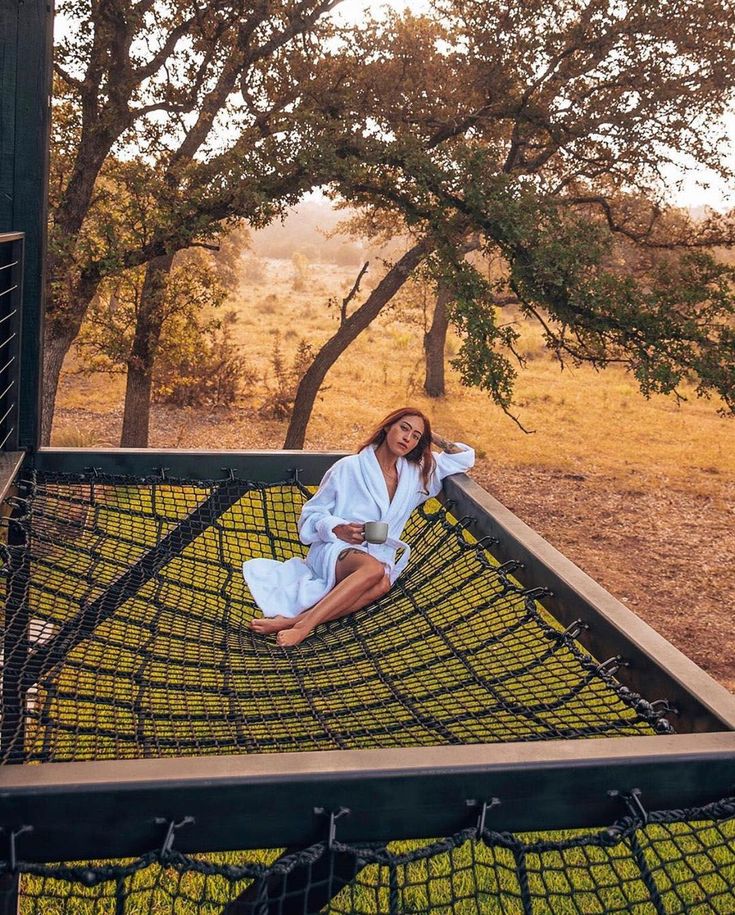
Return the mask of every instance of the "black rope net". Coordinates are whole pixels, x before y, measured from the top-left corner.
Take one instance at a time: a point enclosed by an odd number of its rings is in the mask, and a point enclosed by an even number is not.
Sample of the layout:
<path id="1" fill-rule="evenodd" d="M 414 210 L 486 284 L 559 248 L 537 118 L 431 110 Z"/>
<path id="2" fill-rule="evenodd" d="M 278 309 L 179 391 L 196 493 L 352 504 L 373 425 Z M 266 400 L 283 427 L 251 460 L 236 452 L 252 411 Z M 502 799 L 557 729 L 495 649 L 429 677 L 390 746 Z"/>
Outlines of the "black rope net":
<path id="1" fill-rule="evenodd" d="M 152 853 L 130 861 L 83 864 L 75 866 L 18 864 L 14 875 L 21 883 L 21 915 L 56 913 L 92 913 L 96 915 L 218 913 L 225 915 L 291 915 L 321 911 L 338 915 L 396 915 L 406 913 L 433 915 L 568 915 L 609 915 L 614 912 L 641 915 L 731 915 L 735 910 L 735 799 L 731 798 L 702 808 L 654 812 L 643 817 L 630 815 L 601 831 L 547 835 L 517 835 L 469 828 L 442 840 L 361 846 L 322 842 L 292 853 L 282 850 L 188 857 L 173 850 Z M 13 878 L 2 869 L 0 864 L 0 888 Z"/>
<path id="2" fill-rule="evenodd" d="M 76 476 L 33 472 L 20 483 L 6 554 L 6 617 L 2 762 L 60 761 L 448 744 L 650 734 L 670 731 L 665 704 L 651 704 L 615 681 L 616 659 L 600 664 L 542 608 L 543 591 L 525 589 L 512 577 L 517 564 L 495 562 L 485 541 L 479 543 L 437 502 L 427 503 L 411 517 L 406 534 L 413 550 L 409 567 L 385 598 L 352 616 L 321 627 L 297 648 L 284 651 L 273 638 L 252 634 L 247 624 L 256 611 L 241 574 L 242 561 L 259 555 L 281 559 L 306 553 L 297 536 L 296 521 L 309 492 L 298 482 L 263 486 L 230 478 L 210 482 L 118 477 L 92 473 Z"/>
<path id="3" fill-rule="evenodd" d="M 241 561 L 258 555 L 282 559 L 306 553 L 296 536 L 296 519 L 309 492 L 298 481 L 266 486 L 228 478 L 210 482 L 31 472 L 19 485 L 4 553 L 6 590 L 3 685 L 2 762 L 9 763 L 424 745 L 651 734 L 670 732 L 666 704 L 648 702 L 615 680 L 616 660 L 599 663 L 543 609 L 544 591 L 524 589 L 512 575 L 518 564 L 496 562 L 490 541 L 477 542 L 438 502 L 428 503 L 410 519 L 411 564 L 386 598 L 350 617 L 322 627 L 298 647 L 287 651 L 246 628 L 256 610 L 241 575 Z M 184 856 L 168 845 L 134 859 L 76 864 L 0 863 L 0 910 L 24 913 L 82 913 L 92 915 L 214 913 L 266 915 L 301 913 L 506 913 L 510 915 L 624 913 L 735 913 L 735 801 L 728 799 L 705 808 L 650 813 L 630 803 L 629 815 L 605 830 L 515 835 L 492 831 L 492 808 L 481 823 L 443 839 L 354 846 L 324 841 L 307 848 Z"/>

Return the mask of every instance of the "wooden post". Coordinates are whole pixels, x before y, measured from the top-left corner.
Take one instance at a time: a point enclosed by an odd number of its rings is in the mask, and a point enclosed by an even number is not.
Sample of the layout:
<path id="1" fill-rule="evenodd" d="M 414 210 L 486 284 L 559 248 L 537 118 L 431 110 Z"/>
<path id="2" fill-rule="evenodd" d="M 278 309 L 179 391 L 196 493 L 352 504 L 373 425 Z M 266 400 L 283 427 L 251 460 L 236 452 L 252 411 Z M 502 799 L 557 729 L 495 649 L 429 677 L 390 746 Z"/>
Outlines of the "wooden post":
<path id="1" fill-rule="evenodd" d="M 41 365 L 41 344 L 44 307 L 48 167 L 51 85 L 53 0 L 0 0 L 0 232 L 23 231 L 26 237 L 22 329 L 19 447 L 37 447 L 40 411 Z"/>

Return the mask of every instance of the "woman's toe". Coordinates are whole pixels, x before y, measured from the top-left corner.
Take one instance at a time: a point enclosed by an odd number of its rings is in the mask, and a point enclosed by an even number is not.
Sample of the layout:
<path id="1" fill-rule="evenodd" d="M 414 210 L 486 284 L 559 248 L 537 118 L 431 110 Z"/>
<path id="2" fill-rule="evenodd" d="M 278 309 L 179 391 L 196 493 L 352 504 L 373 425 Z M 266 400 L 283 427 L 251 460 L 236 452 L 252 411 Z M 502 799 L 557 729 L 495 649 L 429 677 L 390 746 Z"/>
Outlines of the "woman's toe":
<path id="1" fill-rule="evenodd" d="M 280 631 L 277 636 L 277 643 L 282 647 L 290 647 L 298 644 L 306 637 L 294 628 L 293 628 Z"/>

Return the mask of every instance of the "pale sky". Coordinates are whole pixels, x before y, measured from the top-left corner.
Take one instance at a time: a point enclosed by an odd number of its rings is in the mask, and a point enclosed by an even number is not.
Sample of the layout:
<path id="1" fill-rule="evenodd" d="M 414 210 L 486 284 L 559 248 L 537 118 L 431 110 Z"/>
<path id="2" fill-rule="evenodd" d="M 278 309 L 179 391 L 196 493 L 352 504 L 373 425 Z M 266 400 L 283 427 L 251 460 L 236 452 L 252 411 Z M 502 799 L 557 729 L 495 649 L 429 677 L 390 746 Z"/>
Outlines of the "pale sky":
<path id="1" fill-rule="evenodd" d="M 429 4 L 424 0 L 344 0 L 338 8 L 340 12 L 348 21 L 354 22 L 358 22 L 364 10 L 372 8 L 377 10 L 382 7 L 386 7 L 398 10 L 402 9 L 409 8 L 415 13 L 420 13 L 428 10 Z"/>

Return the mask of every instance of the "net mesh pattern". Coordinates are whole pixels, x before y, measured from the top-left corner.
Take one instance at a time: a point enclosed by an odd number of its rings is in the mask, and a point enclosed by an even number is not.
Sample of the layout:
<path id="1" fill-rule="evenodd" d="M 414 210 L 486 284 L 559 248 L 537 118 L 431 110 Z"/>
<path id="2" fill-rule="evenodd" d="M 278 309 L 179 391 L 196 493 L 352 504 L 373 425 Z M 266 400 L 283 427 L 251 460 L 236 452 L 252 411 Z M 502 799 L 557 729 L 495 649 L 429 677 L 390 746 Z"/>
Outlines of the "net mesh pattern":
<path id="1" fill-rule="evenodd" d="M 6 599 L 4 762 L 55 761 L 450 744 L 648 734 L 671 731 L 662 709 L 621 686 L 614 678 L 615 664 L 599 664 L 542 608 L 543 591 L 524 589 L 512 575 L 517 563 L 500 564 L 437 501 L 428 503 L 413 514 L 404 535 L 412 547 L 410 564 L 388 595 L 353 616 L 322 626 L 296 649 L 281 649 L 273 637 L 254 635 L 247 624 L 257 611 L 241 574 L 242 561 L 260 555 L 281 560 L 306 554 L 295 525 L 309 492 L 297 482 L 262 486 L 233 479 L 209 482 L 31 473 L 20 485 L 6 558 Z"/>
<path id="2" fill-rule="evenodd" d="M 731 915 L 735 910 L 735 799 L 729 798 L 702 808 L 662 811 L 622 818 L 605 830 L 560 833 L 514 834 L 469 828 L 444 839 L 360 846 L 322 842 L 295 852 L 275 850 L 200 856 L 154 852 L 134 860 L 90 863 L 73 866 L 18 864 L 21 915 L 76 912 L 91 915 L 217 913 L 224 915 L 282 915 L 320 911 L 337 915 L 395 915 L 406 913 L 433 915 L 606 915 L 632 913 L 643 915 Z"/>

